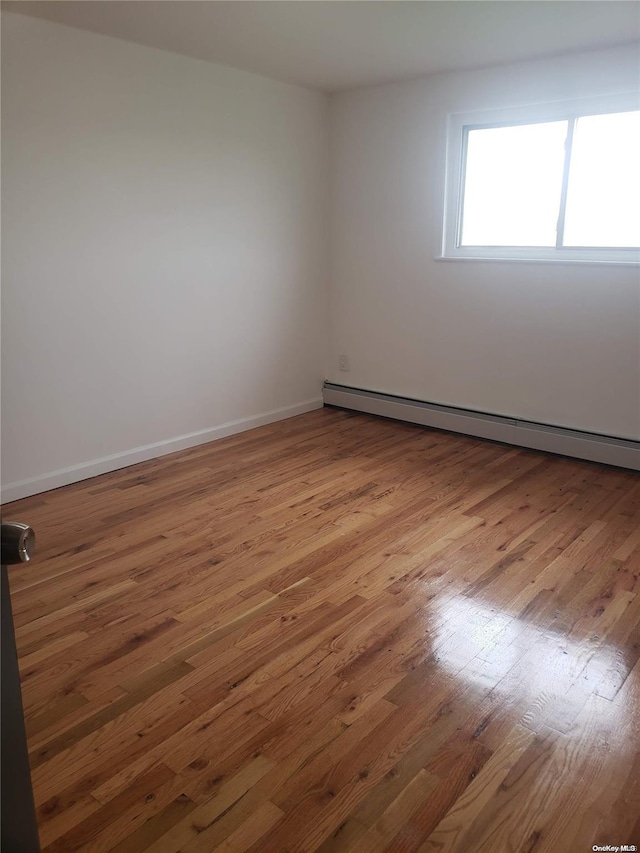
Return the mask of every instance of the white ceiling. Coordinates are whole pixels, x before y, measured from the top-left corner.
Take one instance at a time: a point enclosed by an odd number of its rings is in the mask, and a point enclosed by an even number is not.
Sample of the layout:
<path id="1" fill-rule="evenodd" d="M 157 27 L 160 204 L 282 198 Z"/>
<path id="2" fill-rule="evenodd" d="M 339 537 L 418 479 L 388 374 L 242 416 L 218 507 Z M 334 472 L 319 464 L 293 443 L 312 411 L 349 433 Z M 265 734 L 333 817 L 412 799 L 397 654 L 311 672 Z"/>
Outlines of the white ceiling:
<path id="1" fill-rule="evenodd" d="M 356 0 L 288 0 L 89 0 L 31 0 L 2 3 L 5 8 L 132 41 L 243 69 L 293 83 L 331 91 L 458 69 L 467 69 L 640 40 L 640 3 L 633 0 Z"/>

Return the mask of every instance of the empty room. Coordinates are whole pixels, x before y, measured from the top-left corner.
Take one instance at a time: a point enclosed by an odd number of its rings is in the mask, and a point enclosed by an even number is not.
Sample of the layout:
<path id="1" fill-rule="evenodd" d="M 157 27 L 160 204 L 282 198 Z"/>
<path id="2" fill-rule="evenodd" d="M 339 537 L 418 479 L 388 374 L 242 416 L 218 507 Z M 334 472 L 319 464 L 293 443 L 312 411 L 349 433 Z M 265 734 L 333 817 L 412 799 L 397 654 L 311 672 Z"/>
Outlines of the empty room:
<path id="1" fill-rule="evenodd" d="M 2 9 L 2 853 L 213 853 L 377 853 L 578 853 L 638 850 L 640 835 L 640 3 L 630 0 L 291 0 L 10 0 Z"/>

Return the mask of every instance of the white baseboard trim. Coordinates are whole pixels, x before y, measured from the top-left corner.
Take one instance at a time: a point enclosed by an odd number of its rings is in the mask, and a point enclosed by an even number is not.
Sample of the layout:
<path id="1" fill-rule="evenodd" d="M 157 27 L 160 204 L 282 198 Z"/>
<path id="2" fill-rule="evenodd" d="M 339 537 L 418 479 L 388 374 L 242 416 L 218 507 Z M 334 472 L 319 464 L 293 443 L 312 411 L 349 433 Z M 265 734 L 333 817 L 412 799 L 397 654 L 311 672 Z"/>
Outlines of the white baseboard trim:
<path id="1" fill-rule="evenodd" d="M 7 503 L 87 479 L 181 450 L 282 420 L 323 407 L 323 401 L 321 397 L 290 406 L 269 411 L 260 415 L 243 418 L 220 425 L 136 448 L 51 472 L 44 475 L 10 483 L 2 487 L 1 503 Z"/>
<path id="2" fill-rule="evenodd" d="M 640 471 L 640 442 L 636 441 L 531 422 L 499 415 L 487 414 L 430 403 L 329 383 L 325 383 L 323 393 L 325 403 L 344 408 L 479 437 L 525 447 Z"/>

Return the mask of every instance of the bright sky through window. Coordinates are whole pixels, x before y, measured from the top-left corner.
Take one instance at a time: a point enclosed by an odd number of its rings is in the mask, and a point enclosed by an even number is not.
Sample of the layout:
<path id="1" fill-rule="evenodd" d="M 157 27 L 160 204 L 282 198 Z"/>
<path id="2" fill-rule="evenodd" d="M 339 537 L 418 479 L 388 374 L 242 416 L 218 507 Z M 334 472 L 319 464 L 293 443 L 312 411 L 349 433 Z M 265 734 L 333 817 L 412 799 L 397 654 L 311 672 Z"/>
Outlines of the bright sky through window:
<path id="1" fill-rule="evenodd" d="M 640 247 L 640 111 L 605 115 L 584 116 L 576 120 L 571 155 L 563 245 L 590 247 L 606 246 L 615 247 Z"/>
<path id="2" fill-rule="evenodd" d="M 564 160 L 564 144 L 567 134 L 567 121 L 552 122 L 491 128 L 472 129 L 468 131 L 461 242 L 462 246 L 556 246 L 556 228 L 560 203 Z"/>
<path id="3" fill-rule="evenodd" d="M 640 111 L 630 111 L 535 123 L 469 128 L 466 137 L 466 149 L 459 243 L 460 247 L 594 247 L 640 247 Z"/>

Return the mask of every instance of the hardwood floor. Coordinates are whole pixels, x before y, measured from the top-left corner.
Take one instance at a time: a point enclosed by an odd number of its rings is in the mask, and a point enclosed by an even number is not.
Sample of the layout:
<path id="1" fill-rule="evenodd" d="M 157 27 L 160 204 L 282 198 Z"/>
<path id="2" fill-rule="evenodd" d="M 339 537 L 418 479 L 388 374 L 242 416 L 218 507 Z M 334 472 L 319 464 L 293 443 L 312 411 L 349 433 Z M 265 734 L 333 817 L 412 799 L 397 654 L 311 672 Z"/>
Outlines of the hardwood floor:
<path id="1" fill-rule="evenodd" d="M 36 561 L 10 571 L 34 789 L 44 850 L 192 853 L 251 851 L 454 851 L 587 853 L 595 845 L 640 845 L 640 477 L 636 474 L 330 409 L 325 409 L 8 505 L 2 516 L 32 524 L 39 540 Z"/>

